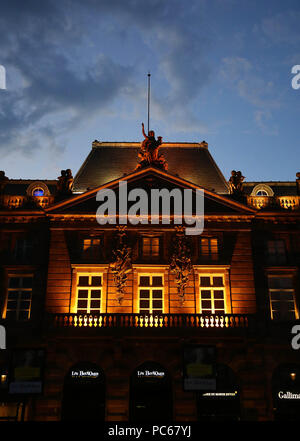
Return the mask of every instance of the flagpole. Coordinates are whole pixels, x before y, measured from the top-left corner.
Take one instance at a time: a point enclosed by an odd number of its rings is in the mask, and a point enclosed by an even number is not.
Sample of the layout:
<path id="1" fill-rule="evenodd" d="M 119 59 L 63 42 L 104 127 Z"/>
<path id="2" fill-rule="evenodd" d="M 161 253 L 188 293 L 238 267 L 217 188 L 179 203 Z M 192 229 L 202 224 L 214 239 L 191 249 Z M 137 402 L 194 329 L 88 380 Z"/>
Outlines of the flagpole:
<path id="1" fill-rule="evenodd" d="M 148 76 L 148 133 L 149 135 L 149 130 L 150 114 L 150 79 L 151 75 L 149 71 Z"/>

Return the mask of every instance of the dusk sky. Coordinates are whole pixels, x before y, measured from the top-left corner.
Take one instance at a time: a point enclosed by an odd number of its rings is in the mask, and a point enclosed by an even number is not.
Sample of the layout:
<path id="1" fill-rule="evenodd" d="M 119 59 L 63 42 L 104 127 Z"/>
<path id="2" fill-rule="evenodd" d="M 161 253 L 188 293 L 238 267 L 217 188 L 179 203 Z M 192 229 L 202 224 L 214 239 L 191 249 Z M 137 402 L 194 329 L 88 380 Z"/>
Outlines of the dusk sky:
<path id="1" fill-rule="evenodd" d="M 6 90 L 0 90 L 0 130 L 1 168 L 9 178 L 56 179 L 62 169 L 71 168 L 74 176 L 91 148 L 92 141 L 142 141 L 141 122 L 147 123 L 147 72 L 151 72 L 151 128 L 166 142 L 207 142 L 211 153 L 227 179 L 232 169 L 241 170 L 247 181 L 295 180 L 296 172 L 300 171 L 300 144 L 299 139 L 300 91 L 292 88 L 292 67 L 300 64 L 300 0 L 50 0 L 2 0 L 0 12 L 0 63 L 6 70 Z"/>

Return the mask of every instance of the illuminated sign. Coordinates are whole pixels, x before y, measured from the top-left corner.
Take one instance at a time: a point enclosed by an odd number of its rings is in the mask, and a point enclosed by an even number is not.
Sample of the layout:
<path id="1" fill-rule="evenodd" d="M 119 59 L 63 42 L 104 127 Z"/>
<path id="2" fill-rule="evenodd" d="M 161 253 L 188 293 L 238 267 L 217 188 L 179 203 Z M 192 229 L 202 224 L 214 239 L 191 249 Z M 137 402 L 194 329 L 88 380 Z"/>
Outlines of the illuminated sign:
<path id="1" fill-rule="evenodd" d="M 299 399 L 300 401 L 300 393 L 293 393 L 289 391 L 283 392 L 284 391 L 279 391 L 278 394 L 279 399 L 288 400 L 294 399 L 295 400 Z"/>
<path id="2" fill-rule="evenodd" d="M 161 379 L 165 377 L 165 372 L 161 371 L 152 370 L 152 371 L 147 370 L 143 370 L 143 371 L 138 370 L 137 373 L 138 378 L 156 378 Z"/>
<path id="3" fill-rule="evenodd" d="M 84 379 L 84 378 L 97 379 L 99 376 L 99 372 L 91 371 L 76 370 L 72 370 L 71 373 L 72 380 L 73 378 Z"/>
<path id="4" fill-rule="evenodd" d="M 236 397 L 238 394 L 238 392 L 236 391 L 232 392 L 207 392 L 202 394 L 202 397 Z"/>

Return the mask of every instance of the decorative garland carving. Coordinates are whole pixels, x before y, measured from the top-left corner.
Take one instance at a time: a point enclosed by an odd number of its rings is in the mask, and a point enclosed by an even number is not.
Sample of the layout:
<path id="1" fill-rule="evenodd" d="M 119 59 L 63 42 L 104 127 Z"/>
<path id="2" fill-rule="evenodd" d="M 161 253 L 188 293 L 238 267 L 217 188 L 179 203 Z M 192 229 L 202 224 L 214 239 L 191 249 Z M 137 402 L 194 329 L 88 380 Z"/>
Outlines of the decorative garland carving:
<path id="1" fill-rule="evenodd" d="M 128 274 L 132 269 L 132 263 L 131 258 L 132 250 L 127 244 L 126 231 L 125 233 L 126 226 L 117 226 L 117 242 L 116 249 L 112 251 L 114 259 L 110 266 L 116 288 L 116 295 L 118 303 L 121 304 L 125 294 L 125 288 L 128 276 Z"/>
<path id="2" fill-rule="evenodd" d="M 175 227 L 177 231 L 174 238 L 174 252 L 171 259 L 170 267 L 170 271 L 175 274 L 176 280 L 178 295 L 183 306 L 185 299 L 185 289 L 188 283 L 190 274 L 191 274 L 193 268 L 191 260 L 191 254 L 187 238 L 185 234 L 184 227 L 180 226 L 179 227 Z"/>

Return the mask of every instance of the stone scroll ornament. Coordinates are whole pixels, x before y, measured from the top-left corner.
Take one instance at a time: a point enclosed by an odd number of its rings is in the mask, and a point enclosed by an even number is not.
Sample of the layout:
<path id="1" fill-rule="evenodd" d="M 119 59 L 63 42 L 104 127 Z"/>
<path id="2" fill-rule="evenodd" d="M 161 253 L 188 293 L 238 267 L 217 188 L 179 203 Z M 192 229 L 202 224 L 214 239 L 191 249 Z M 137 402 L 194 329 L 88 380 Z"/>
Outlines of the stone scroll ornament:
<path id="1" fill-rule="evenodd" d="M 162 137 L 158 137 L 156 141 L 155 136 L 155 132 L 150 130 L 147 136 L 144 129 L 144 125 L 142 122 L 142 132 L 145 139 L 141 144 L 140 150 L 138 154 L 140 161 L 137 166 L 135 170 L 142 168 L 153 166 L 162 169 L 167 170 L 168 166 L 163 154 L 159 154 L 159 149 L 162 143 Z"/>
<path id="2" fill-rule="evenodd" d="M 125 231 L 126 226 L 118 226 L 117 239 L 117 243 L 116 247 L 113 251 L 113 261 L 110 265 L 110 269 L 113 275 L 114 283 L 116 287 L 116 297 L 119 304 L 121 305 L 125 294 L 125 288 L 128 276 L 128 274 L 132 269 L 132 262 L 131 258 L 132 250 L 127 244 L 126 232 Z"/>
<path id="3" fill-rule="evenodd" d="M 176 234 L 174 238 L 174 252 L 171 259 L 170 267 L 170 271 L 175 274 L 175 278 L 176 282 L 178 295 L 182 305 L 184 304 L 185 300 L 185 289 L 188 283 L 193 268 L 191 260 L 191 254 L 187 238 L 184 231 L 184 227 L 177 227 L 176 230 L 177 230 Z"/>

